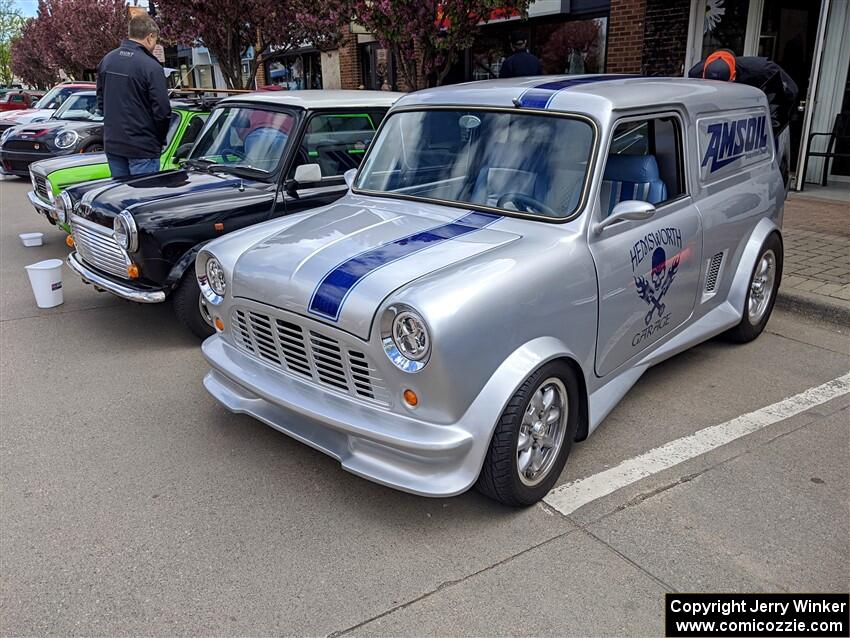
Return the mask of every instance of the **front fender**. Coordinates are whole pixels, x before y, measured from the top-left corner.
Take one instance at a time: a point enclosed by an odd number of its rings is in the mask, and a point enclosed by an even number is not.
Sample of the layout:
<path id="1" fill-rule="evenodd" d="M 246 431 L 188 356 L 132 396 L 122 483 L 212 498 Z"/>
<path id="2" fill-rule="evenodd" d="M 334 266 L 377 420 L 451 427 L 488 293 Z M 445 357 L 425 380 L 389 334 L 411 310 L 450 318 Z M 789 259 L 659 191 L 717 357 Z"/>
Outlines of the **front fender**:
<path id="1" fill-rule="evenodd" d="M 570 361 L 579 377 L 579 386 L 585 395 L 581 398 L 579 439 L 584 438 L 581 434 L 582 429 L 586 429 L 581 421 L 586 418 L 586 408 L 587 404 L 585 375 L 574 352 L 559 339 L 549 336 L 542 336 L 525 343 L 512 352 L 497 369 L 474 400 L 460 421 L 465 424 L 474 435 L 473 451 L 470 456 L 478 461 L 477 475 L 485 457 L 496 426 L 509 401 L 528 377 L 539 368 L 550 361 L 558 359 L 565 359 Z"/>
<path id="2" fill-rule="evenodd" d="M 186 271 L 194 265 L 197 256 L 200 251 L 210 240 L 200 243 L 187 250 L 177 261 L 172 267 L 168 274 L 164 283 L 164 288 L 170 291 L 177 287 Z"/>

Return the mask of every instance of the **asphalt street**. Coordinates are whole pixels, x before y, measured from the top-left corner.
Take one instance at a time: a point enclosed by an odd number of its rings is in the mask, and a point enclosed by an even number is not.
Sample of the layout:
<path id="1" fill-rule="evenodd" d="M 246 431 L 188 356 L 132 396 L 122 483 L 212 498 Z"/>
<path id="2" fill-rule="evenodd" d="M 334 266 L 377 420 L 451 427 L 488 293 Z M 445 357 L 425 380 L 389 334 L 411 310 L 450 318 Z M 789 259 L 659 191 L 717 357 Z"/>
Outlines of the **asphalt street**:
<path id="1" fill-rule="evenodd" d="M 749 433 L 613 488 L 565 515 L 550 502 L 519 510 L 502 507 L 473 492 L 451 499 L 428 499 L 397 492 L 345 473 L 335 461 L 248 417 L 229 414 L 200 385 L 206 369 L 197 340 L 176 323 L 169 305 L 137 306 L 94 291 L 64 268 L 64 305 L 44 311 L 36 307 L 23 266 L 68 253 L 63 234 L 36 215 L 25 200 L 28 181 L 0 180 L 0 635 L 414 635 L 663 636 L 663 594 L 670 591 L 848 591 L 850 582 L 850 393 L 843 390 L 790 415 L 772 407 L 773 420 Z M 576 445 L 556 490 L 567 492 L 575 485 L 701 430 L 740 419 L 846 375 L 850 369 L 850 328 L 777 311 L 760 339 L 743 347 L 714 339 L 650 370 L 589 440 Z M 44 247 L 23 248 L 18 232 L 45 231 Z"/>

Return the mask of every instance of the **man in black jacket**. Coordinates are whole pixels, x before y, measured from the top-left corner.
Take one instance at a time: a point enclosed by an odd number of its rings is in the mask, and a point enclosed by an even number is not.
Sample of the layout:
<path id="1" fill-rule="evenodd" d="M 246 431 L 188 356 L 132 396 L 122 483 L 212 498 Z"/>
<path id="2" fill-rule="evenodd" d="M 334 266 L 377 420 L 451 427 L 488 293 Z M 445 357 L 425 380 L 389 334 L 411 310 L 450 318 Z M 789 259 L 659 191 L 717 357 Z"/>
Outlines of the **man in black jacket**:
<path id="1" fill-rule="evenodd" d="M 104 56 L 98 68 L 97 83 L 98 106 L 104 117 L 104 146 L 112 177 L 123 177 L 160 171 L 160 157 L 170 124 L 171 110 L 163 68 L 152 54 L 157 42 L 159 30 L 153 19 L 147 15 L 137 15 L 130 18 L 127 39 L 116 49 Z"/>
<path id="2" fill-rule="evenodd" d="M 511 46 L 514 52 L 502 63 L 499 74 L 499 78 L 507 78 L 540 75 L 541 71 L 540 63 L 537 57 L 527 51 L 526 47 L 527 43 L 527 36 L 521 32 L 515 32 L 511 34 Z"/>

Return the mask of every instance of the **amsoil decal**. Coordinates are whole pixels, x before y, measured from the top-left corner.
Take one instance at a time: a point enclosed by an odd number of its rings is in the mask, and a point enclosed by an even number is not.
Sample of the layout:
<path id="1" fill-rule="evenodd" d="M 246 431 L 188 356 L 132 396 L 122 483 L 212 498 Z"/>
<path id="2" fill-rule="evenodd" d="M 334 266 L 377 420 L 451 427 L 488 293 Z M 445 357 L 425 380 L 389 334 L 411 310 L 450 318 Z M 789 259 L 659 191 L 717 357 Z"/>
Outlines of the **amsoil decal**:
<path id="1" fill-rule="evenodd" d="M 713 177 L 725 167 L 730 167 L 729 171 L 720 174 L 730 173 L 743 167 L 752 162 L 761 161 L 770 149 L 768 142 L 771 129 L 767 117 L 761 110 L 758 114 L 748 115 L 708 122 L 700 122 L 700 138 L 702 154 L 701 163 L 701 171 L 703 178 Z"/>
<path id="2" fill-rule="evenodd" d="M 647 338 L 663 329 L 669 324 L 670 316 L 663 301 L 674 281 L 679 267 L 682 244 L 682 235 L 680 229 L 673 227 L 667 227 L 649 233 L 635 243 L 630 251 L 631 262 L 637 295 L 649 306 L 644 318 L 645 328 L 633 336 L 632 345 L 636 346 Z"/>
<path id="3" fill-rule="evenodd" d="M 54 291 L 62 288 L 62 283 L 60 280 L 59 282 L 55 282 L 51 284 L 51 290 Z"/>

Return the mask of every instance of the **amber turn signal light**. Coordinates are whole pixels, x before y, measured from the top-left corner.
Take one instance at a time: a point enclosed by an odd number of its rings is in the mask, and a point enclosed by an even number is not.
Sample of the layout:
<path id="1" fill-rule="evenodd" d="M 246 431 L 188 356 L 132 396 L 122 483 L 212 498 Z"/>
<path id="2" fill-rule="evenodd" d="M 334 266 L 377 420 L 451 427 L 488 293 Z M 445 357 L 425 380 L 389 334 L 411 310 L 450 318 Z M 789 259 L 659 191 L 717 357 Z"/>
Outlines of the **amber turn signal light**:
<path id="1" fill-rule="evenodd" d="M 221 318 L 217 317 L 214 318 L 214 322 L 215 328 L 219 331 L 223 331 L 225 326 L 224 327 L 224 323 Z"/>
<path id="2" fill-rule="evenodd" d="M 418 398 L 415 392 L 411 389 L 407 389 L 403 392 L 403 396 L 406 403 L 414 408 L 418 403 Z"/>
<path id="3" fill-rule="evenodd" d="M 135 264 L 129 264 L 127 267 L 127 272 L 130 279 L 137 279 L 139 276 L 139 267 Z"/>
<path id="4" fill-rule="evenodd" d="M 223 231 L 224 229 L 224 223 L 220 222 L 216 222 L 218 223 L 214 223 L 214 230 L 219 231 Z"/>
<path id="5" fill-rule="evenodd" d="M 65 242 L 67 246 L 72 248 L 75 246 L 75 242 L 72 235 L 68 235 L 65 240 Z"/>

